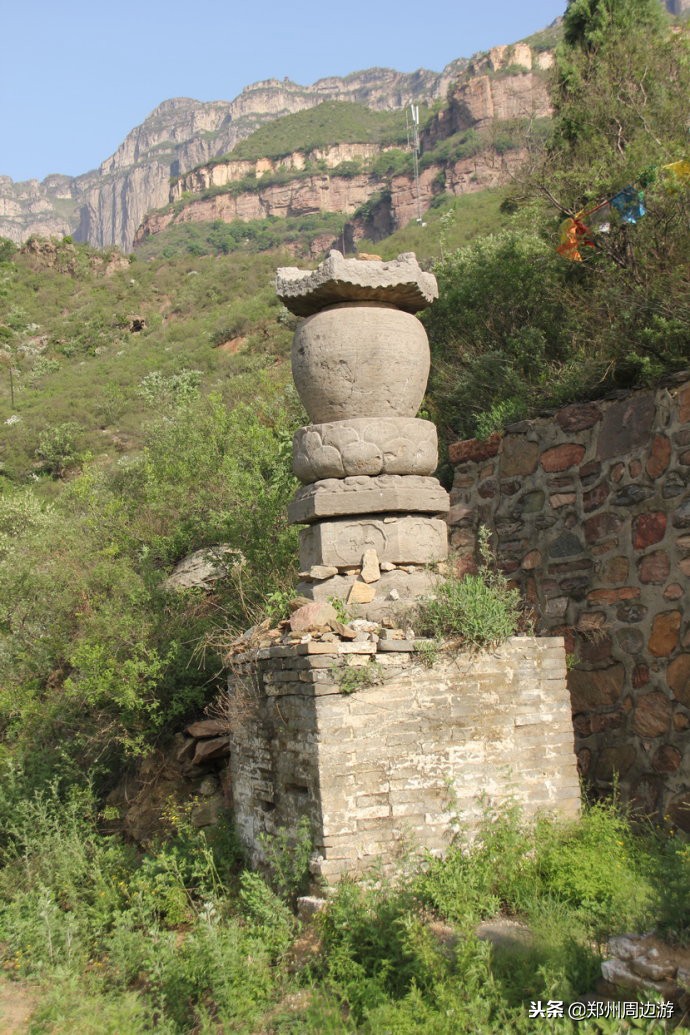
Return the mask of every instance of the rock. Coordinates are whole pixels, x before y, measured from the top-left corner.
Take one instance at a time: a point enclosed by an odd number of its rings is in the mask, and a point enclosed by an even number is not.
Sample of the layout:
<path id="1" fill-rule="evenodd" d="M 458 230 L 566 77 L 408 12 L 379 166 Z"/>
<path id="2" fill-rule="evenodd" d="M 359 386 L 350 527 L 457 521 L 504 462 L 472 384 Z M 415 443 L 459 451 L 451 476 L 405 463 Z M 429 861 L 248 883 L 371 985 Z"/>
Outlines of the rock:
<path id="1" fill-rule="evenodd" d="M 668 664 L 666 676 L 668 684 L 672 691 L 676 700 L 690 708 L 690 653 L 681 653 Z"/>
<path id="2" fill-rule="evenodd" d="M 379 558 L 399 564 L 426 564 L 444 560 L 448 552 L 448 529 L 446 523 L 439 519 L 420 516 L 402 516 L 388 519 L 367 518 L 355 519 L 342 518 L 308 526 L 300 532 L 300 567 L 309 568 L 315 563 L 331 564 L 340 567 L 359 563 L 366 549 L 375 549 Z"/>
<path id="3" fill-rule="evenodd" d="M 412 417 L 379 417 L 375 418 L 349 418 L 332 422 L 311 425 L 298 429 L 293 440 L 293 468 L 296 475 L 304 484 L 326 479 L 365 476 L 377 476 L 382 474 L 427 476 L 433 474 L 438 462 L 438 448 L 436 427 L 430 422 Z"/>
<path id="4" fill-rule="evenodd" d="M 376 588 L 372 585 L 361 582 L 354 582 L 348 596 L 347 600 L 348 604 L 355 604 L 360 603 L 365 604 L 371 602 L 374 598 L 376 594 Z M 358 634 L 355 637 L 356 640 Z"/>
<path id="5" fill-rule="evenodd" d="M 327 905 L 327 900 L 314 896 L 302 896 L 297 899 L 297 914 L 299 919 L 303 922 L 308 922 L 316 914 L 324 910 Z"/>
<path id="6" fill-rule="evenodd" d="M 585 450 L 584 446 L 574 443 L 568 443 L 545 450 L 540 457 L 540 464 L 545 471 L 550 473 L 562 471 L 579 464 L 583 457 Z"/>
<path id="7" fill-rule="evenodd" d="M 370 603 L 357 605 L 357 614 L 370 620 L 382 623 L 389 620 L 394 626 L 405 620 L 405 616 L 411 606 L 423 596 L 433 594 L 442 580 L 436 573 L 427 569 L 418 569 L 411 575 L 397 568 L 390 572 L 383 573 L 379 582 L 375 584 L 376 596 Z M 314 600 L 327 600 L 332 597 L 347 601 L 354 580 L 341 575 L 320 583 L 306 584 L 299 587 L 312 594 Z M 390 597 L 394 590 L 396 596 Z"/>
<path id="8" fill-rule="evenodd" d="M 449 509 L 449 496 L 436 479 L 409 475 L 381 475 L 376 477 L 361 476 L 320 480 L 299 490 L 288 507 L 288 518 L 291 523 L 311 523 L 323 518 L 365 514 L 400 512 L 404 513 L 415 512 L 434 514 L 445 512 Z M 320 569 L 327 570 L 329 566 L 315 565 L 309 570 Z"/>
<path id="9" fill-rule="evenodd" d="M 669 728 L 671 720 L 672 708 L 670 700 L 660 691 L 654 691 L 638 698 L 633 717 L 633 731 L 641 737 L 653 738 L 664 734 Z"/>
<path id="10" fill-rule="evenodd" d="M 644 549 L 661 541 L 665 536 L 667 521 L 666 513 L 659 511 L 639 515 L 633 522 L 633 546 L 637 549 Z"/>
<path id="11" fill-rule="evenodd" d="M 650 392 L 639 392 L 620 401 L 612 403 L 606 407 L 598 438 L 597 458 L 601 460 L 630 453 L 647 445 L 650 431 L 655 414 L 655 403 L 654 394 Z"/>
<path id="12" fill-rule="evenodd" d="M 246 562 L 241 552 L 227 545 L 222 544 L 198 550 L 181 560 L 175 567 L 172 573 L 162 584 L 164 590 L 178 592 L 193 588 L 210 589 L 215 581 L 226 577 L 231 566 L 240 567 Z"/>
<path id="13" fill-rule="evenodd" d="M 401 652 L 410 653 L 415 650 L 416 641 L 405 639 L 381 639 L 378 644 L 378 650 L 385 652 Z"/>
<path id="14" fill-rule="evenodd" d="M 651 635 L 648 642 L 648 648 L 651 654 L 657 657 L 665 657 L 672 653 L 679 642 L 679 636 L 682 616 L 679 610 L 658 613 L 653 620 Z"/>
<path id="15" fill-rule="evenodd" d="M 338 574 L 338 570 L 337 567 L 325 565 L 313 565 L 309 571 L 309 577 L 315 580 L 323 580 Z"/>
<path id="16" fill-rule="evenodd" d="M 637 957 L 643 950 L 640 937 L 621 935 L 609 939 L 607 945 L 607 951 L 611 956 L 615 956 L 622 960 L 630 960 Z"/>
<path id="17" fill-rule="evenodd" d="M 184 741 L 177 751 L 176 758 L 177 762 L 188 762 L 192 760 L 196 750 L 196 740 L 191 736 L 190 738 L 185 738 Z"/>
<path id="18" fill-rule="evenodd" d="M 652 440 L 652 445 L 649 458 L 646 465 L 647 474 L 652 478 L 656 479 L 662 475 L 668 467 L 671 456 L 671 442 L 664 434 L 656 434 Z"/>
<path id="19" fill-rule="evenodd" d="M 498 433 L 494 433 L 484 440 L 472 439 L 453 443 L 448 446 L 448 457 L 451 463 L 456 465 L 470 461 L 477 463 L 482 462 L 498 454 L 502 436 Z"/>
<path id="20" fill-rule="evenodd" d="M 186 733 L 195 738 L 205 738 L 221 736 L 227 733 L 227 724 L 219 719 L 203 719 L 195 722 L 186 727 Z"/>
<path id="21" fill-rule="evenodd" d="M 364 553 L 362 561 L 361 579 L 366 583 L 371 583 L 379 581 L 381 576 L 377 554 L 375 549 L 367 549 Z"/>
<path id="22" fill-rule="evenodd" d="M 216 793 L 219 789 L 219 783 L 217 778 L 212 775 L 206 775 L 199 786 L 199 794 L 205 797 L 209 797 Z"/>
<path id="23" fill-rule="evenodd" d="M 380 571 L 384 573 L 389 572 L 395 570 L 396 565 L 388 561 L 384 561 L 379 564 Z"/>
<path id="24" fill-rule="evenodd" d="M 213 760 L 230 754 L 229 738 L 226 734 L 225 736 L 198 741 L 193 759 L 193 764 L 200 765 Z"/>
<path id="25" fill-rule="evenodd" d="M 193 806 L 190 817 L 192 825 L 197 828 L 201 828 L 215 824 L 226 807 L 223 795 L 217 794 Z"/>
<path id="26" fill-rule="evenodd" d="M 290 628 L 293 634 L 301 634 L 328 627 L 330 622 L 337 621 L 337 614 L 332 604 L 325 602 L 308 602 L 293 613 L 290 619 Z"/>
<path id="27" fill-rule="evenodd" d="M 312 602 L 310 598 L 302 595 L 298 595 L 289 602 L 289 610 L 294 613 L 304 606 Z"/>
<path id="28" fill-rule="evenodd" d="M 621 985 L 625 987 L 636 988 L 645 988 L 644 980 L 633 972 L 623 961 L 615 958 L 601 962 L 601 969 L 603 978 L 611 984 L 617 986 Z"/>
<path id="29" fill-rule="evenodd" d="M 531 474 L 536 470 L 539 453 L 539 447 L 537 443 L 528 441 L 523 435 L 506 435 L 502 441 L 500 455 L 500 468 L 502 477 Z"/>
<path id="30" fill-rule="evenodd" d="M 601 412 L 598 406 L 592 402 L 588 404 L 573 404 L 565 407 L 556 413 L 554 419 L 566 433 L 570 434 L 591 428 L 597 421 L 601 420 Z"/>
<path id="31" fill-rule="evenodd" d="M 343 639 L 352 640 L 356 637 L 356 629 L 349 624 L 345 624 L 337 620 L 329 622 L 329 625 L 333 632 Z"/>
<path id="32" fill-rule="evenodd" d="M 439 296 L 435 277 L 421 270 L 413 253 L 405 253 L 388 262 L 347 259 L 338 251 L 333 250 L 315 271 L 305 271 L 291 267 L 277 269 L 276 292 L 285 306 L 296 315 L 306 317 L 336 303 L 363 301 L 377 301 L 393 305 L 410 313 L 415 313 L 431 304 Z"/>
<path id="33" fill-rule="evenodd" d="M 621 664 L 616 664 L 605 669 L 587 671 L 577 668 L 572 669 L 568 675 L 568 685 L 571 693 L 574 712 L 589 711 L 598 708 L 612 706 L 617 702 L 623 691 L 625 679 L 625 667 Z"/>

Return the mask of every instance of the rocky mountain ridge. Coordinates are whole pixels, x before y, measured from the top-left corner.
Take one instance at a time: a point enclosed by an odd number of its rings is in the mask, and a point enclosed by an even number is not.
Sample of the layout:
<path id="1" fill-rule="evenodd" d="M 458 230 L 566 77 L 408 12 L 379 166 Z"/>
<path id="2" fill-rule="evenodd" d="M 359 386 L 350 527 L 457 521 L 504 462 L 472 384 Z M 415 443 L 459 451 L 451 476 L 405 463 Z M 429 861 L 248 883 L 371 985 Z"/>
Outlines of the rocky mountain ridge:
<path id="1" fill-rule="evenodd" d="M 456 59 L 439 73 L 422 69 L 404 74 L 391 69 L 374 68 L 341 77 L 324 78 L 307 87 L 288 80 L 267 79 L 246 87 L 234 100 L 202 102 L 187 98 L 174 98 L 159 105 L 98 168 L 74 178 L 54 173 L 42 181 L 32 180 L 14 183 L 8 176 L 0 176 L 0 235 L 19 243 L 31 236 L 71 236 L 101 248 L 116 245 L 129 252 L 138 229 L 150 211 L 162 208 L 170 201 L 170 182 L 231 151 L 234 146 L 266 122 L 329 101 L 354 101 L 376 110 L 392 110 L 416 102 L 428 104 L 449 97 L 449 102 L 428 128 L 424 146 L 447 137 L 466 124 L 482 127 L 490 119 L 507 118 L 506 108 L 524 108 L 527 98 L 516 89 L 510 101 L 507 91 L 495 93 L 491 81 L 501 63 L 526 64 L 521 43 L 508 47 L 497 47 L 470 60 Z M 690 8 L 690 0 L 662 0 L 671 14 L 683 17 Z M 551 57 L 542 50 L 532 62 L 542 71 Z M 529 93 L 532 87 L 523 82 L 520 86 Z"/>
<path id="2" fill-rule="evenodd" d="M 0 177 L 0 234 L 20 243 L 35 233 L 44 236 L 72 234 L 76 239 L 100 247 L 115 245 L 129 252 L 137 229 L 147 212 L 167 204 L 171 179 L 229 151 L 263 123 L 284 115 L 294 113 L 330 100 L 353 101 L 379 111 L 403 107 L 411 101 L 429 103 L 444 97 L 451 83 L 468 62 L 458 58 L 439 73 L 421 69 L 410 74 L 376 67 L 344 77 L 329 77 L 306 87 L 287 80 L 264 80 L 248 86 L 232 101 L 201 102 L 187 98 L 177 98 L 163 102 L 137 127 L 130 132 L 118 149 L 95 170 L 74 178 L 53 174 L 40 183 L 37 179 L 15 184 L 9 177 Z"/>
<path id="3" fill-rule="evenodd" d="M 173 225 L 213 221 L 230 222 L 337 212 L 356 218 L 347 229 L 350 245 L 363 236 L 375 240 L 386 236 L 426 211 L 436 195 L 443 192 L 458 195 L 504 184 L 524 158 L 524 151 L 518 146 L 499 152 L 489 144 L 470 156 L 424 163 L 419 178 L 419 195 L 411 172 L 382 176 L 371 168 L 373 157 L 392 148 L 369 143 L 352 143 L 289 153 L 277 159 L 227 159 L 200 166 L 171 183 L 168 207 L 148 213 L 135 235 L 134 246 Z M 468 65 L 449 87 L 446 103 L 424 130 L 423 149 L 428 152 L 439 141 L 467 130 L 485 130 L 490 126 L 547 117 L 551 111 L 545 72 L 553 63 L 552 51 L 537 51 L 522 43 L 509 47 L 497 47 Z M 316 255 L 333 243 L 317 237 L 311 242 Z M 345 164 L 360 166 L 360 171 L 344 170 Z M 366 205 L 366 215 L 355 216 Z"/>

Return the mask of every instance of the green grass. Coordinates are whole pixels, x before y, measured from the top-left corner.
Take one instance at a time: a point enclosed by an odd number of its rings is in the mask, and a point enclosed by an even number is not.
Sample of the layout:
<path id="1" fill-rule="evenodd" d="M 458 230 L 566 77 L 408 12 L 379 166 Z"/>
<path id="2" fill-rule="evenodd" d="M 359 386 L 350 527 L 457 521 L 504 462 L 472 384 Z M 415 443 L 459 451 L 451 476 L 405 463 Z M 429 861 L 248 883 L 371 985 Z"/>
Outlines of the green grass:
<path id="1" fill-rule="evenodd" d="M 288 905 L 303 873 L 281 874 L 276 884 L 244 869 L 233 831 L 226 821 L 208 834 L 192 829 L 185 809 L 166 807 L 167 836 L 138 855 L 115 835 L 100 834 L 97 806 L 88 790 L 60 795 L 55 788 L 27 797 L 18 774 L 5 772 L 0 799 L 0 961 L 7 981 L 30 991 L 36 1004 L 30 1031 L 37 1033 L 164 1033 L 172 1035 L 223 1030 L 244 1033 L 434 1033 L 461 1035 L 507 1031 L 532 1035 L 527 1005 L 534 1000 L 580 1001 L 595 988 L 607 935 L 652 929 L 671 942 L 688 938 L 690 851 L 679 839 L 635 828 L 615 806 L 587 806 L 580 820 L 567 822 L 544 818 L 528 823 L 515 808 L 488 810 L 474 840 L 461 833 L 444 860 L 426 858 L 418 871 L 393 885 L 379 880 L 364 886 L 344 879 L 315 923 L 316 952 L 295 952 L 300 929 Z M 520 920 L 531 933 L 514 946 L 496 947 L 475 937 L 478 922 L 498 916 Z M 553 1019 L 549 1031 L 595 1035 L 621 1030 L 591 1021 L 578 1024 Z M 290 853 L 290 834 L 280 830 L 275 840 L 276 858 Z"/>
<path id="2" fill-rule="evenodd" d="M 234 252 L 255 253 L 295 246 L 306 254 L 315 236 L 330 235 L 334 241 L 340 236 L 347 217 L 340 213 L 316 213 L 303 216 L 282 218 L 270 217 L 260 220 L 179 224 L 172 225 L 161 232 L 146 239 L 136 249 L 137 258 L 171 258 L 181 255 L 220 255 Z"/>
<path id="3" fill-rule="evenodd" d="M 360 104 L 346 102 L 330 101 L 291 115 L 284 116 L 261 127 L 235 147 L 231 153 L 217 160 L 232 159 L 282 158 L 295 151 L 307 152 L 341 143 L 405 144 L 407 140 L 404 111 L 373 111 Z"/>
<path id="4" fill-rule="evenodd" d="M 13 262 L 0 263 L 0 331 L 6 362 L 0 366 L 0 422 L 14 416 L 21 419 L 7 427 L 0 448 L 0 465 L 5 476 L 21 482 L 38 469 L 36 453 L 41 435 L 52 426 L 76 423 L 80 451 L 111 458 L 141 447 L 143 426 L 153 412 L 137 392 L 141 380 L 156 371 L 168 377 L 185 368 L 202 371 L 202 392 L 216 391 L 229 400 L 242 400 L 247 377 L 265 370 L 278 386 L 290 377 L 285 361 L 290 345 L 290 329 L 279 320 L 281 310 L 272 285 L 275 266 L 291 261 L 290 256 L 239 254 L 212 256 L 190 254 L 152 261 L 134 258 L 128 268 L 106 278 L 88 267 L 87 246 L 64 246 L 75 251 L 83 265 L 73 273 L 34 268 L 30 255 L 18 254 Z M 241 336 L 243 349 L 237 355 L 212 346 Z M 143 318 L 146 327 L 138 333 L 130 329 L 133 316 Z M 14 402 L 12 406 L 9 372 L 9 358 L 13 369 Z"/>
<path id="5" fill-rule="evenodd" d="M 423 226 L 413 222 L 389 236 L 376 242 L 364 239 L 358 243 L 358 249 L 363 252 L 379 254 L 383 259 L 392 259 L 402 252 L 415 251 L 419 261 L 426 264 L 480 236 L 494 232 L 510 224 L 511 216 L 500 209 L 507 195 L 507 188 L 492 188 L 455 197 L 447 194 L 438 195 L 431 207 L 423 216 Z"/>

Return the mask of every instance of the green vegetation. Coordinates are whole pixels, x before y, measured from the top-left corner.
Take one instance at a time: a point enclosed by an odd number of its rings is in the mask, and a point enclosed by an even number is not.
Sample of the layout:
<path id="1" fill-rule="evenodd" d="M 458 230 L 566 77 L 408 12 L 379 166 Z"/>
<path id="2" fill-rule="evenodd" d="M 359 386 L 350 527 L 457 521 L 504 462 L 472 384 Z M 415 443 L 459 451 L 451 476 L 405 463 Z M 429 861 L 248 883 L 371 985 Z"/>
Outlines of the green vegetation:
<path id="1" fill-rule="evenodd" d="M 226 403 L 253 399 L 255 378 L 264 379 L 264 393 L 281 392 L 290 379 L 288 357 L 291 335 L 273 288 L 275 265 L 292 262 L 290 255 L 179 255 L 167 260 L 144 261 L 136 258 L 104 276 L 108 256 L 86 247 L 56 242 L 54 254 L 35 257 L 28 248 L 0 264 L 0 421 L 15 420 L 4 428 L 0 450 L 0 471 L 16 483 L 47 472 L 40 439 L 59 426 L 68 425 L 74 453 L 103 461 L 139 450 L 155 409 L 139 388 L 154 373 L 168 379 L 187 369 L 200 371 L 202 395 L 218 392 Z M 43 479 L 35 487 L 44 496 L 54 492 Z M 135 319 L 144 325 L 136 332 Z"/>
<path id="2" fill-rule="evenodd" d="M 438 641 L 451 637 L 460 640 L 463 646 L 480 648 L 501 643 L 518 631 L 522 614 L 519 590 L 510 588 L 506 577 L 495 567 L 490 549 L 488 529 L 482 527 L 478 535 L 481 563 L 477 573 L 467 573 L 461 578 L 449 579 L 440 584 L 433 597 L 421 606 L 419 618 L 422 632 Z"/>
<path id="3" fill-rule="evenodd" d="M 690 89 L 690 54 L 687 31 L 671 34 L 655 0 L 644 6 L 620 0 L 605 4 L 571 3 L 565 18 L 566 41 L 558 52 L 553 132 L 545 147 L 534 152 L 522 179 L 505 203 L 506 229 L 444 255 L 435 267 L 441 299 L 425 317 L 436 359 L 428 405 L 448 435 L 484 435 L 520 417 L 617 387 L 652 384 L 666 372 L 687 367 L 690 354 L 690 309 L 688 305 L 687 257 L 690 252 L 690 184 L 664 174 L 660 167 L 687 154 L 686 98 Z M 581 262 L 569 261 L 556 253 L 562 218 L 610 198 L 627 185 L 644 181 L 647 215 L 635 225 L 607 212 L 608 231 L 596 233 L 596 247 L 581 246 Z M 598 24 L 602 16 L 608 19 L 604 32 Z M 592 7 L 592 21 L 581 20 Z"/>
<path id="4" fill-rule="evenodd" d="M 379 254 L 383 259 L 392 259 L 402 252 L 415 251 L 419 261 L 427 267 L 438 261 L 440 257 L 454 251 L 473 240 L 511 225 L 511 215 L 502 207 L 508 192 L 504 187 L 468 193 L 455 198 L 446 194 L 439 194 L 423 217 L 423 225 L 413 222 L 380 241 L 364 239 L 357 244 L 362 252 Z"/>
<path id="5" fill-rule="evenodd" d="M 245 870 L 230 827 L 221 823 L 209 836 L 192 828 L 187 812 L 170 803 L 165 835 L 142 855 L 98 830 L 103 821 L 89 789 L 60 794 L 54 785 L 28 797 L 19 771 L 6 767 L 0 787 L 0 952 L 6 985 L 16 1000 L 28 989 L 35 1004 L 30 1031 L 54 1035 L 115 1033 L 182 1035 L 194 1031 L 256 1033 L 438 1032 L 456 1035 L 507 1031 L 528 1034 L 535 1030 L 527 1010 L 531 1000 L 581 1000 L 593 990 L 607 934 L 654 926 L 665 937 L 687 939 L 690 926 L 686 889 L 690 871 L 690 850 L 680 840 L 646 829 L 635 833 L 617 808 L 598 804 L 586 809 L 580 821 L 565 823 L 544 818 L 527 825 L 515 809 L 487 813 L 473 841 L 461 829 L 445 860 L 421 859 L 416 872 L 393 887 L 379 880 L 368 887 L 344 881 L 306 940 L 288 905 L 300 888 L 309 844 L 304 831 L 280 832 L 265 846 L 271 861 L 267 878 Z M 495 946 L 476 937 L 477 923 L 497 916 L 524 923 L 517 937 Z M 603 1019 L 580 1022 L 550 1020 L 549 1031 L 611 1035 L 622 1030 Z M 663 1023 L 643 1030 L 664 1032 Z"/>
<path id="6" fill-rule="evenodd" d="M 324 213 L 294 217 L 269 217 L 265 219 L 245 221 L 175 224 L 143 241 L 137 248 L 136 255 L 142 259 L 159 258 L 170 259 L 180 255 L 217 255 L 241 252 L 255 253 L 295 246 L 301 251 L 308 251 L 309 243 L 316 237 L 330 237 L 334 241 L 341 235 L 347 218 L 343 213 Z"/>
<path id="7" fill-rule="evenodd" d="M 218 160 L 271 158 L 278 159 L 297 151 L 308 152 L 341 143 L 372 143 L 382 145 L 406 144 L 407 137 L 404 111 L 375 111 L 356 103 L 329 101 L 270 122 L 236 145 L 232 152 Z M 420 107 L 420 121 L 423 114 Z"/>
<path id="8" fill-rule="evenodd" d="M 23 247 L 0 240 L 0 949 L 0 965 L 14 995 L 30 990 L 37 1004 L 30 1030 L 36 1033 L 347 1032 L 532 1033 L 528 1001 L 582 998 L 593 989 L 606 935 L 652 928 L 670 941 L 690 942 L 690 851 L 678 836 L 635 824 L 615 805 L 592 804 L 579 822 L 523 821 L 516 811 L 487 812 L 476 839 L 460 829 L 445 861 L 419 857 L 414 845 L 402 844 L 414 865 L 398 886 L 343 884 L 312 931 L 301 932 L 291 907 L 307 885 L 310 841 L 306 824 L 265 841 L 266 876 L 246 871 L 231 824 L 223 821 L 207 836 L 192 827 L 189 809 L 170 801 L 158 839 L 136 850 L 122 839 L 107 794 L 127 771 L 162 745 L 223 688 L 222 645 L 248 625 L 285 615 L 296 574 L 296 539 L 284 516 L 295 485 L 290 469 L 291 432 L 306 420 L 291 385 L 287 355 L 294 320 L 273 295 L 274 269 L 344 228 L 340 216 L 170 228 L 129 260 L 65 241 Z M 521 181 L 506 189 L 437 199 L 424 220 L 363 249 L 388 257 L 413 248 L 438 276 L 442 297 L 425 315 L 435 361 L 425 410 L 437 419 L 444 437 L 488 433 L 521 416 L 618 386 L 654 384 L 663 373 L 689 365 L 688 256 L 690 249 L 689 181 L 667 177 L 658 168 L 687 154 L 688 39 L 634 0 L 571 0 L 557 62 L 553 126 L 509 123 L 493 127 L 493 147 L 506 150 L 528 140 L 530 160 Z M 520 627 L 516 596 L 485 560 L 478 574 L 443 586 L 424 614 L 423 631 L 489 645 Z M 401 119 L 344 105 L 310 110 L 249 143 L 263 156 L 354 139 L 403 144 Z M 632 225 L 615 217 L 578 263 L 555 253 L 561 218 L 614 193 L 644 175 L 647 216 Z M 209 590 L 168 591 L 163 584 L 179 560 L 198 548 L 218 544 L 235 551 L 226 575 Z M 476 924 L 494 916 L 522 920 L 530 931 L 518 946 L 497 948 L 476 938 Z M 373 161 L 384 198 L 388 179 L 408 166 L 407 152 L 396 146 Z M 482 136 L 469 131 L 436 147 L 441 162 L 475 150 Z M 381 678 L 377 665 L 345 669 L 340 689 L 351 693 Z M 618 1035 L 619 1027 L 590 1019 L 577 1026 L 553 1020 L 554 1031 Z M 432 665 L 438 648 L 432 639 L 425 656 Z"/>

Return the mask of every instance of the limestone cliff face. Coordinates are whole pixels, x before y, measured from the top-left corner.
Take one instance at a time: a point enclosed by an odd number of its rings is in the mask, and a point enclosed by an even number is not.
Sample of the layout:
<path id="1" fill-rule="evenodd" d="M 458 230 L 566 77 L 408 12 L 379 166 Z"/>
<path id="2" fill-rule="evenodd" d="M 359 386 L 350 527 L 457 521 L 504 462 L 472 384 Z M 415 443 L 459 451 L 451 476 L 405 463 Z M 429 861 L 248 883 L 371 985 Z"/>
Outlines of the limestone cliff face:
<path id="1" fill-rule="evenodd" d="M 449 89 L 447 106 L 441 110 L 425 131 L 423 143 L 426 147 L 452 134 L 472 128 L 482 129 L 495 120 L 504 120 L 545 117 L 552 114 L 546 72 L 554 63 L 553 53 L 549 51 L 534 51 L 522 43 L 511 46 L 495 47 L 486 54 L 472 60 Z"/>
<path id="2" fill-rule="evenodd" d="M 420 70 L 411 74 L 377 68 L 339 78 L 323 79 L 306 88 L 290 81 L 267 80 L 250 85 L 233 101 L 200 102 L 183 97 L 164 102 L 127 136 L 115 153 L 105 160 L 97 170 L 76 178 L 58 177 L 18 184 L 5 177 L 0 179 L 0 234 L 21 242 L 32 234 L 74 234 L 75 238 L 100 247 L 114 245 L 130 251 L 136 230 L 147 212 L 168 203 L 170 177 L 177 177 L 228 151 L 266 121 L 308 108 L 328 100 L 354 101 L 376 109 L 394 109 L 415 100 L 429 102 L 444 96 L 453 78 L 467 63 L 461 60 L 452 63 L 442 73 Z M 56 190 L 55 181 L 61 181 L 60 191 Z"/>
<path id="3" fill-rule="evenodd" d="M 173 183 L 169 193 L 169 201 L 174 202 L 179 200 L 186 194 L 197 194 L 215 187 L 223 187 L 249 176 L 261 177 L 278 171 L 285 172 L 301 172 L 311 162 L 322 162 L 330 169 L 346 161 L 371 159 L 385 149 L 375 144 L 345 143 L 317 149 L 307 152 L 294 152 L 279 159 L 260 158 L 255 160 L 234 160 L 208 164 L 196 168 Z"/>
<path id="4" fill-rule="evenodd" d="M 443 190 L 457 195 L 504 183 L 524 156 L 518 149 L 499 156 L 489 150 L 465 160 L 427 166 L 420 175 L 419 200 L 411 176 L 397 176 L 384 180 L 370 173 L 344 177 L 338 174 L 338 164 L 355 159 L 365 162 L 383 149 L 373 144 L 343 144 L 307 153 L 296 152 L 276 160 L 267 159 L 213 162 L 196 168 L 172 184 L 169 200 L 175 206 L 163 212 L 150 212 L 135 234 L 135 244 L 173 224 L 215 221 L 253 220 L 273 216 L 300 216 L 321 212 L 341 212 L 349 216 L 376 195 L 383 196 L 366 218 L 353 221 L 353 240 L 365 235 L 375 240 L 406 224 L 428 208 L 434 195 Z M 482 129 L 496 121 L 547 116 L 551 113 L 545 71 L 554 61 L 550 51 L 537 52 L 524 44 L 496 47 L 460 68 L 452 81 L 445 106 L 425 131 L 423 144 L 426 150 L 445 137 L 472 128 Z M 256 187 L 203 197 L 204 192 L 239 184 L 248 176 L 256 176 Z M 325 171 L 305 177 L 304 170 L 317 161 L 325 165 Z M 271 173 L 281 172 L 281 183 L 271 182 Z M 296 177 L 285 182 L 283 177 L 293 171 Z"/>
<path id="5" fill-rule="evenodd" d="M 75 212 L 77 207 L 72 186 L 73 181 L 69 177 L 51 176 L 42 182 L 32 180 L 16 183 L 8 177 L 0 176 L 0 236 L 7 237 L 19 245 L 31 235 L 46 236 L 64 236 L 71 233 L 75 223 Z"/>
<path id="6" fill-rule="evenodd" d="M 385 183 L 372 173 L 345 177 L 337 174 L 321 173 L 279 183 L 258 184 L 256 189 L 235 194 L 225 193 L 190 200 L 182 209 L 150 213 L 136 233 L 135 245 L 173 225 L 213 221 L 232 222 L 274 217 L 300 216 L 322 212 L 339 212 L 353 217 L 359 207 L 381 194 L 381 201 L 365 219 L 357 219 L 351 232 L 354 240 L 367 236 L 377 239 L 410 222 L 417 214 L 417 198 L 413 178 L 398 174 Z M 517 150 L 499 156 L 490 152 L 443 166 L 432 164 L 420 173 L 420 208 L 425 212 L 435 195 L 444 190 L 457 195 L 480 190 L 505 182 L 509 174 L 525 157 Z"/>

